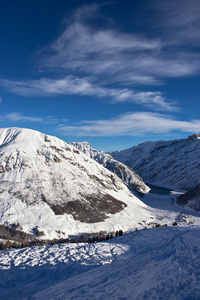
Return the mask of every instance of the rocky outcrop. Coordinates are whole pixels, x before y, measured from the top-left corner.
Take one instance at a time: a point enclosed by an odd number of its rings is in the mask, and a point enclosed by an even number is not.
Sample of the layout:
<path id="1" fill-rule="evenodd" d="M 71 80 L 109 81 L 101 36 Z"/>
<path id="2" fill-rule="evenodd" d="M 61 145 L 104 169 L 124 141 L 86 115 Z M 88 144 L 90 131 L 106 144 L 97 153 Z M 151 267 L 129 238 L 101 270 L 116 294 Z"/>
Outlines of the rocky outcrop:
<path id="1" fill-rule="evenodd" d="M 188 136 L 187 140 L 191 140 L 200 139 L 200 133 L 196 134 L 194 134 L 190 136 Z"/>

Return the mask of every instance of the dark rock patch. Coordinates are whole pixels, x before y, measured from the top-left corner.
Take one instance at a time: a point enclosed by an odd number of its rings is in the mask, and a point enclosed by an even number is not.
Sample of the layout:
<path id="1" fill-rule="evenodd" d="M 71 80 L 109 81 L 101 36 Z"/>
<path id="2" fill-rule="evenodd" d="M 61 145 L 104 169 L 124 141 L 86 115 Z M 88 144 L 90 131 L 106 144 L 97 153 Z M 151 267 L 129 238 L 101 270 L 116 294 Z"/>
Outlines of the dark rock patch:
<path id="1" fill-rule="evenodd" d="M 100 194 L 99 196 L 95 195 L 88 196 L 88 195 L 84 197 L 84 200 L 79 200 L 69 201 L 65 203 L 57 204 L 50 204 L 45 198 L 45 202 L 49 205 L 56 215 L 61 215 L 65 213 L 71 214 L 75 220 L 79 220 L 80 222 L 89 223 L 94 223 L 103 221 L 107 218 L 107 214 L 115 214 L 123 210 L 127 205 L 123 202 L 118 200 L 110 195 L 106 194 Z"/>

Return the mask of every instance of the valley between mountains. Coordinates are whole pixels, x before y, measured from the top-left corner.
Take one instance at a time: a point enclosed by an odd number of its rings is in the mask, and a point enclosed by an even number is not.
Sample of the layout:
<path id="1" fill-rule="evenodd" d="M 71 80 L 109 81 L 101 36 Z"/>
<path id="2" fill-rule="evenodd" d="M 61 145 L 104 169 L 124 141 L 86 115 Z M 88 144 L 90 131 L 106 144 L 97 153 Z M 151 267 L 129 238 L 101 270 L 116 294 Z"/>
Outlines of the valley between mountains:
<path id="1" fill-rule="evenodd" d="M 10 245 L 20 246 L 23 239 L 30 245 L 39 241 L 45 244 L 38 246 L 4 250 L 0 251 L 0 294 L 3 299 L 200 299 L 200 288 L 198 284 L 200 278 L 200 244 L 199 240 L 200 226 L 200 196 L 199 192 L 200 178 L 200 139 L 198 134 L 182 140 L 150 142 L 141 144 L 130 149 L 109 153 L 95 150 L 87 143 L 67 143 L 55 137 L 31 130 L 20 128 L 0 128 L 0 228 L 2 245 L 9 241 Z M 103 237 L 104 241 L 95 243 L 97 236 Z M 51 245 L 65 240 L 66 243 Z"/>

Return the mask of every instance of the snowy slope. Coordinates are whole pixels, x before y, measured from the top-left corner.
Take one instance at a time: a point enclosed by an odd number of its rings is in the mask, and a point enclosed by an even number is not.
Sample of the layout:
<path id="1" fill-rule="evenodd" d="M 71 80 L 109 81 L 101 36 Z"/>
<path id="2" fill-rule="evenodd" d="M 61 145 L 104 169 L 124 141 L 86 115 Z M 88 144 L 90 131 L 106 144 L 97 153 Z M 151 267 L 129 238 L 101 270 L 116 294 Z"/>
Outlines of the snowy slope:
<path id="1" fill-rule="evenodd" d="M 200 232 L 200 227 L 191 225 L 186 227 L 168 227 L 143 230 L 103 243 L 47 246 L 19 249 L 13 249 L 0 252 L 0 291 L 1 299 L 11 300 L 40 299 L 58 300 L 83 299 L 136 299 L 141 300 L 146 299 L 150 300 L 159 299 L 167 300 L 172 299 L 200 299 L 200 293 L 200 261 L 199 252 L 200 242 L 199 238 Z"/>
<path id="2" fill-rule="evenodd" d="M 111 152 L 114 159 L 118 160 L 134 169 L 136 173 L 140 175 L 144 180 L 145 182 L 174 189 L 187 190 L 192 189 L 200 183 L 200 141 L 199 134 L 184 139 L 168 141 L 145 142 L 126 150 Z"/>
<path id="3" fill-rule="evenodd" d="M 30 234 L 37 225 L 38 231 L 44 231 L 45 234 L 43 238 L 53 239 L 54 238 L 65 238 L 72 235 L 89 232 L 124 230 L 128 230 L 136 227 L 138 223 L 144 220 L 148 222 L 154 215 L 163 214 L 148 207 L 132 194 L 119 177 L 112 173 L 96 162 L 63 141 L 55 137 L 46 135 L 39 132 L 27 129 L 11 128 L 9 129 L 0 129 L 0 224 L 15 224 L 20 223 L 22 230 Z"/>
<path id="4" fill-rule="evenodd" d="M 104 166 L 106 168 L 117 175 L 132 188 L 137 191 L 143 193 L 147 193 L 150 189 L 143 181 L 133 170 L 132 168 L 128 167 L 127 166 L 112 158 L 112 156 L 103 152 L 104 151 L 96 151 L 98 150 L 92 148 L 88 142 L 73 142 L 72 145 L 84 153 L 88 156 Z"/>

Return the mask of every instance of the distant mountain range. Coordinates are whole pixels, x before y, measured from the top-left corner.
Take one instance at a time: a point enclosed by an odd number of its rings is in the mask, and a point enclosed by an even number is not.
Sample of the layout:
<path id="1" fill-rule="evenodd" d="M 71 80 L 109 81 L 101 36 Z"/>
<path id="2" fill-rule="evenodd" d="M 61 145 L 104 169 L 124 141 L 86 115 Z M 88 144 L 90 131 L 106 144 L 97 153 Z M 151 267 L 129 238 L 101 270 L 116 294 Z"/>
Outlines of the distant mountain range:
<path id="1" fill-rule="evenodd" d="M 113 156 L 113 158 L 132 168 L 137 174 L 142 177 L 145 182 L 151 184 L 179 190 L 188 191 L 200 184 L 200 134 L 195 134 L 185 139 L 167 141 L 145 142 L 140 144 L 129 149 L 111 152 L 109 154 Z"/>

